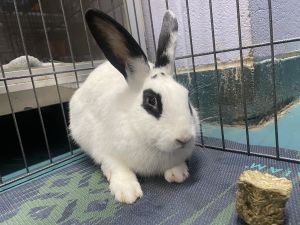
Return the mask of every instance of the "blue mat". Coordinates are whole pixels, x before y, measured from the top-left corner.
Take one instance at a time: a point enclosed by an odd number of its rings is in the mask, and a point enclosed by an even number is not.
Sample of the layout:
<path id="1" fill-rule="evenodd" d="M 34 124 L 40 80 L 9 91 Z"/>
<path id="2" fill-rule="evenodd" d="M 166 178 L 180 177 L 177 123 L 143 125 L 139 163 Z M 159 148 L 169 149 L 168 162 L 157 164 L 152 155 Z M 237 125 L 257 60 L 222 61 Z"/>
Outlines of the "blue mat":
<path id="1" fill-rule="evenodd" d="M 189 163 L 190 173 L 189 179 L 184 184 L 169 184 L 162 177 L 146 178 L 139 178 L 144 194 L 143 198 L 132 205 L 125 205 L 116 202 L 109 192 L 108 185 L 99 168 L 89 159 L 73 164 L 30 182 L 0 193 L 0 224 L 10 224 L 14 225 L 23 224 L 141 224 L 187 224 L 222 225 L 243 224 L 237 217 L 235 210 L 236 181 L 242 171 L 246 169 L 255 169 L 281 176 L 285 176 L 293 180 L 294 188 L 286 209 L 286 224 L 300 224 L 300 189 L 299 185 L 300 175 L 300 166 L 295 164 L 237 154 L 202 148 L 198 147 Z"/>

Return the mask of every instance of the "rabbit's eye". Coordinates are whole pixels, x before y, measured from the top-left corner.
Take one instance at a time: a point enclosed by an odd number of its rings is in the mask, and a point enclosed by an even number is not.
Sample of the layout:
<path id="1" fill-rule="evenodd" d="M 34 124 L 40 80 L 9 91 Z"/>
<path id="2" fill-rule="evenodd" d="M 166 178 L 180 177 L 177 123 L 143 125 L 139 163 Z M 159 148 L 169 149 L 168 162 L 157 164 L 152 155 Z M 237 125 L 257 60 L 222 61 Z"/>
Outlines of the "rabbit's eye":
<path id="1" fill-rule="evenodd" d="M 155 92 L 151 89 L 147 89 L 143 91 L 143 101 L 141 106 L 151 115 L 158 119 L 159 119 L 161 115 L 163 110 L 162 99 L 160 94 Z"/>
<path id="2" fill-rule="evenodd" d="M 155 108 L 157 107 L 157 99 L 153 96 L 149 96 L 147 99 L 147 104 Z"/>

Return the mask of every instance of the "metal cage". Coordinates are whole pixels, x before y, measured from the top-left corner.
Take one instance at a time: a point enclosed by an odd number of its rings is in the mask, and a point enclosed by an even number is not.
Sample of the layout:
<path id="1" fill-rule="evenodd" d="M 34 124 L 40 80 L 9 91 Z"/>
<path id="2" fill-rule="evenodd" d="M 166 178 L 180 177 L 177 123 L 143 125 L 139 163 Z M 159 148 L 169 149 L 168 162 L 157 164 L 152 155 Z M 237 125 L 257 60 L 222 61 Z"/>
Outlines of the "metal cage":
<path id="1" fill-rule="evenodd" d="M 243 45 L 243 35 L 241 25 L 240 1 L 236 0 L 236 7 L 238 31 L 238 46 L 234 48 L 219 49 L 216 45 L 215 34 L 215 25 L 213 7 L 213 0 L 207 0 L 209 3 L 209 14 L 212 44 L 212 51 L 196 53 L 193 46 L 189 0 L 185 0 L 185 5 L 188 24 L 188 33 L 190 48 L 190 54 L 177 57 L 176 60 L 189 59 L 192 61 L 192 73 L 196 74 L 196 67 L 195 58 L 205 56 L 213 56 L 213 63 L 214 75 L 217 79 L 218 113 L 218 119 L 221 136 L 221 144 L 213 144 L 203 133 L 201 123 L 200 130 L 201 135 L 197 144 L 204 147 L 256 156 L 265 157 L 296 163 L 300 162 L 296 157 L 285 157 L 281 155 L 281 149 L 278 136 L 278 113 L 275 58 L 274 48 L 276 45 L 300 41 L 300 37 L 274 41 L 272 5 L 272 0 L 266 0 L 268 5 L 269 25 L 269 42 L 250 45 Z M 8 76 L 3 66 L 4 62 L 3 56 L 0 63 L 2 77 L 0 77 L 0 83 L 3 83 L 8 100 L 10 113 L 15 131 L 17 136 L 18 144 L 22 157 L 24 168 L 23 172 L 10 179 L 3 179 L 0 174 L 0 187 L 14 184 L 19 181 L 31 176 L 37 176 L 47 169 L 52 168 L 77 157 L 81 155 L 81 152 L 75 151 L 76 147 L 69 136 L 67 116 L 67 112 L 64 105 L 67 101 L 63 100 L 60 88 L 59 77 L 67 73 L 73 75 L 73 86 L 79 87 L 80 82 L 84 80 L 79 78 L 80 73 L 85 71 L 86 75 L 100 63 L 101 54 L 97 53 L 99 57 L 96 60 L 93 50 L 91 38 L 84 20 L 84 14 L 85 8 L 82 0 L 79 0 L 79 11 L 77 16 L 81 17 L 81 22 L 84 28 L 83 39 L 84 37 L 88 50 L 87 54 L 88 62 L 85 66 L 76 63 L 76 56 L 73 51 L 77 46 L 72 42 L 72 38 L 70 34 L 70 20 L 67 19 L 65 7 L 63 0 L 59 0 L 60 8 L 60 15 L 65 29 L 65 33 L 70 55 L 69 60 L 71 64 L 61 69 L 57 69 L 53 55 L 53 49 L 50 43 L 49 36 L 49 29 L 46 23 L 45 16 L 49 16 L 44 12 L 43 1 L 39 0 L 35 6 L 37 7 L 35 16 L 41 20 L 42 27 L 41 35 L 44 35 L 46 42 L 45 50 L 50 60 L 50 70 L 44 71 L 33 71 L 29 58 L 28 49 L 28 45 L 22 22 L 24 18 L 24 12 L 20 12 L 20 10 L 17 0 L 13 2 L 10 16 L 15 16 L 21 48 L 25 56 L 27 67 L 27 72 L 23 72 L 21 76 L 16 75 Z M 259 47 L 269 47 L 271 54 L 271 66 L 272 88 L 271 90 L 273 102 L 273 112 L 275 144 L 275 155 L 269 154 L 262 152 L 252 151 L 249 135 L 249 129 L 248 106 L 246 98 L 247 87 L 245 83 L 244 63 L 243 50 L 257 48 Z M 222 95 L 221 76 L 217 56 L 222 53 L 232 52 L 237 50 L 239 54 L 239 63 L 241 79 L 241 95 L 244 118 L 243 118 L 246 137 L 246 144 L 232 148 L 230 142 L 226 141 L 224 133 L 223 109 L 221 99 Z M 40 167 L 36 168 L 30 167 L 27 160 L 27 152 L 24 146 L 24 140 L 19 127 L 19 122 L 16 116 L 16 112 L 11 98 L 12 94 L 9 87 L 12 83 L 22 79 L 29 79 L 32 87 L 33 95 L 37 110 L 45 148 L 46 148 L 48 159 L 47 163 Z M 54 79 L 61 115 L 63 119 L 64 130 L 67 140 L 67 147 L 70 154 L 53 161 L 53 155 L 49 143 L 47 131 L 44 121 L 44 114 L 38 96 L 36 84 L 38 78 L 49 77 L 50 75 Z M 142 44 L 141 29 L 137 13 L 137 3 L 140 8 L 140 2 L 134 1 L 118 1 L 118 3 L 111 1 L 112 5 L 117 4 L 122 8 L 121 23 L 127 27 L 135 36 L 140 44 Z M 156 49 L 155 35 L 153 23 L 153 19 L 154 13 L 151 7 L 151 1 L 147 0 L 147 3 L 150 16 L 153 46 Z M 102 8 L 101 1 L 89 1 L 91 6 Z M 115 17 L 117 12 L 113 9 L 105 11 Z M 169 10 L 169 1 L 165 0 L 165 8 Z M 9 137 L 2 134 L 1 138 L 11 139 Z"/>

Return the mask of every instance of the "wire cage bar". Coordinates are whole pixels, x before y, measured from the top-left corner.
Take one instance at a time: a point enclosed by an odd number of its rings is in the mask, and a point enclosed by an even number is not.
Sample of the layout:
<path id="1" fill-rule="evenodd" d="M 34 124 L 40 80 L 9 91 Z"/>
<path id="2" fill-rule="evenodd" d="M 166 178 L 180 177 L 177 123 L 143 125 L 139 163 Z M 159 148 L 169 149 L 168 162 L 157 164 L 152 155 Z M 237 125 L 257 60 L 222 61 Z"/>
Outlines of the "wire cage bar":
<path id="1" fill-rule="evenodd" d="M 217 54 L 222 53 L 231 52 L 239 50 L 239 47 L 234 47 L 236 48 L 221 49 L 219 50 L 206 52 L 194 54 L 194 57 L 198 57 L 203 56 L 212 55 L 215 53 Z M 241 47 L 242 50 L 251 49 L 260 47 L 271 46 L 271 43 L 269 42 L 264 42 L 266 43 L 262 43 L 250 45 L 246 45 Z M 275 41 L 273 41 L 273 45 L 275 46 L 276 45 L 288 43 L 295 42 L 299 42 L 300 40 L 300 38 L 296 37 L 298 38 L 289 38 L 281 40 Z M 187 55 L 176 57 L 176 60 L 190 58 L 193 56 L 189 54 L 190 55 Z"/>
<path id="2" fill-rule="evenodd" d="M 86 39 L 89 53 L 90 56 L 91 66 L 94 67 L 94 62 L 91 49 L 90 42 L 89 40 L 87 26 L 85 20 L 83 7 L 82 0 L 80 0 L 80 8 L 82 16 L 82 19 L 84 27 Z"/>
<path id="3" fill-rule="evenodd" d="M 20 149 L 21 151 L 24 164 L 24 166 L 26 170 L 27 173 L 29 173 L 28 165 L 25 152 L 24 149 L 22 139 L 20 133 L 18 123 L 15 114 L 11 99 L 10 93 L 8 87 L 7 81 L 5 80 L 4 79 L 4 83 L 6 94 L 7 95 L 10 109 L 13 119 L 14 124 L 16 131 L 19 144 Z M 1 72 L 3 77 L 5 77 L 5 73 L 3 67 L 4 66 L 0 63 Z M 2 183 L 1 174 L 0 175 L 0 183 Z"/>
<path id="4" fill-rule="evenodd" d="M 78 76 L 77 72 L 76 67 L 74 56 L 73 50 L 72 46 L 69 32 L 69 28 L 65 13 L 63 2 L 64 1 L 60 0 L 60 3 L 63 16 L 64 22 L 65 28 L 66 26 L 66 31 L 68 43 L 71 57 L 74 70 L 74 72 L 76 80 L 77 87 L 79 88 L 79 83 Z"/>
<path id="5" fill-rule="evenodd" d="M 237 16 L 238 28 L 239 46 L 240 62 L 240 66 L 242 81 L 241 85 L 242 93 L 243 104 L 244 116 L 245 125 L 246 133 L 247 150 L 248 156 L 250 153 L 250 149 L 249 130 L 248 119 L 247 110 L 246 95 L 245 90 L 244 63 L 242 45 L 242 39 L 241 26 L 240 9 L 239 4 L 239 0 L 236 0 Z"/>
<path id="6" fill-rule="evenodd" d="M 52 163 L 52 157 L 49 145 L 46 131 L 42 114 L 40 105 L 38 99 L 35 85 L 34 80 L 32 76 L 30 76 L 31 82 L 33 89 L 35 100 L 37 106 L 40 119 L 41 127 L 42 125 L 42 130 L 44 137 L 45 144 L 48 154 L 50 163 Z M 17 5 L 16 0 L 13 1 L 17 19 L 17 21 L 22 42 L 22 44 L 25 55 L 28 68 L 29 74 L 32 75 L 32 72 L 28 56 L 28 53 L 24 38 L 21 22 L 19 16 L 18 8 Z"/>
<path id="7" fill-rule="evenodd" d="M 133 1 L 134 15 L 135 19 L 135 23 L 137 31 L 138 39 L 139 46 L 141 43 L 140 35 L 139 31 L 139 27 L 137 18 L 136 5 L 136 1 L 134 0 Z"/>
<path id="8" fill-rule="evenodd" d="M 24 166 L 25 172 L 12 178 L 4 179 L 2 173 L 0 173 L 0 188 L 6 185 L 10 185 L 25 178 L 38 174 L 48 169 L 58 165 L 76 157 L 82 154 L 82 152 L 73 153 L 72 141 L 69 134 L 68 123 L 60 89 L 60 85 L 58 81 L 58 76 L 68 73 L 74 73 L 77 87 L 78 89 L 79 85 L 78 72 L 86 71 L 90 71 L 95 68 L 95 65 L 91 49 L 91 45 L 87 28 L 84 18 L 84 11 L 83 2 L 79 0 L 80 12 L 84 29 L 88 51 L 90 58 L 91 66 L 77 69 L 73 49 L 71 41 L 71 37 L 63 0 L 59 1 L 64 24 L 67 37 L 67 41 L 70 53 L 73 69 L 69 69 L 57 70 L 54 61 L 45 19 L 44 12 L 41 0 L 38 0 L 38 6 L 46 43 L 46 47 L 48 52 L 50 64 L 52 71 L 48 72 L 37 72 L 33 73 L 30 63 L 22 25 L 18 8 L 17 0 L 13 0 L 13 4 L 22 46 L 26 60 L 27 67 L 29 74 L 22 74 L 22 76 L 11 76 L 7 77 L 4 70 L 2 60 L 0 62 L 0 66 L 1 72 L 0 81 L 3 82 L 8 101 L 18 140 Z M 38 169 L 30 167 L 26 155 L 26 149 L 24 149 L 23 141 L 18 122 L 12 101 L 8 81 L 15 81 L 26 78 L 30 79 L 38 112 L 38 116 L 39 116 L 45 143 L 48 154 L 49 164 Z M 65 157 L 61 160 L 57 160 L 53 161 L 52 153 L 50 148 L 40 103 L 38 97 L 34 78 L 49 76 L 49 75 L 53 75 L 59 103 L 64 126 L 67 138 L 68 148 L 71 155 Z M 117 5 L 113 4 L 111 9 L 109 9 L 106 13 L 112 13 L 116 15 L 114 7 L 119 8 L 123 7 L 125 10 L 124 2 Z M 122 23 L 124 23 L 124 16 L 122 11 L 121 16 Z M 125 1 L 127 12 L 128 15 L 127 1 Z M 100 1 L 97 1 L 100 8 Z"/>
<path id="9" fill-rule="evenodd" d="M 66 132 L 68 134 L 68 127 L 65 112 L 63 106 L 62 99 L 59 87 L 58 78 L 57 80 L 57 75 L 54 63 L 53 58 L 52 52 L 50 47 L 48 33 L 47 33 L 45 20 L 43 14 L 43 10 L 41 2 L 41 0 L 38 0 L 40 12 L 41 12 L 41 17 L 46 40 L 48 52 L 49 52 L 49 58 L 51 62 L 51 66 L 53 71 L 53 74 L 55 79 L 55 83 L 58 95 L 59 102 L 63 118 L 63 120 Z M 70 150 L 71 154 L 73 154 L 73 150 L 71 145 L 71 141 L 69 135 L 68 136 L 67 134 L 69 152 Z M 93 64 L 92 58 L 91 57 L 92 66 Z M 82 9 L 82 3 L 81 5 L 81 11 Z M 87 38 L 87 42 L 89 43 L 88 40 Z M 90 51 L 90 46 L 89 49 Z M 89 46 L 89 44 L 87 45 Z M 80 2 L 81 4 L 81 1 Z M 90 54 L 91 56 L 91 53 Z"/>
<path id="10" fill-rule="evenodd" d="M 277 101 L 276 84 L 275 65 L 275 59 L 274 61 L 275 56 L 274 51 L 273 30 L 273 26 L 272 5 L 271 0 L 268 0 L 268 7 L 269 11 L 268 12 L 269 16 L 269 20 L 270 38 L 271 58 L 272 72 L 273 89 L 272 91 L 273 91 L 274 110 L 274 114 L 275 132 L 276 150 L 276 158 L 280 158 L 279 148 L 278 131 L 278 123 L 277 112 L 278 114 L 277 105 Z"/>
<path id="11" fill-rule="evenodd" d="M 243 40 L 240 0 L 235 0 L 236 4 L 238 41 L 238 46 L 229 48 L 218 48 L 216 43 L 214 6 L 215 1 L 211 0 L 207 0 L 208 5 L 212 44 L 212 51 L 207 51 L 196 54 L 193 41 L 193 33 L 191 25 L 190 0 L 185 0 L 186 13 L 188 26 L 188 40 L 190 48 L 189 50 L 190 54 L 183 55 L 175 57 L 175 77 L 179 77 L 176 67 L 176 62 L 183 59 L 191 59 L 193 76 L 197 74 L 195 59 L 196 57 L 207 56 L 213 56 L 213 71 L 217 81 L 218 117 L 218 122 L 221 134 L 221 147 L 206 143 L 205 135 L 203 131 L 203 125 L 200 121 L 200 139 L 197 145 L 218 150 L 269 158 L 296 163 L 300 163 L 300 159 L 284 157 L 280 151 L 279 138 L 277 96 L 275 53 L 274 46 L 288 43 L 299 42 L 300 37 L 289 38 L 278 40 L 274 40 L 272 0 L 266 0 L 268 5 L 268 19 L 270 39 L 268 42 L 244 45 Z M 60 9 L 62 16 L 71 60 L 72 68 L 59 70 L 56 67 L 46 23 L 45 12 L 41 0 L 38 0 L 38 5 L 46 47 L 52 71 L 48 72 L 39 72 L 33 73 L 29 60 L 29 56 L 20 16 L 17 0 L 13 0 L 13 4 L 23 51 L 26 59 L 27 67 L 29 74 L 25 74 L 21 76 L 6 76 L 1 58 L 0 65 L 1 73 L 0 82 L 2 82 L 7 96 L 9 107 L 17 137 L 18 143 L 24 166 L 25 173 L 12 179 L 8 180 L 3 179 L 3 174 L 0 173 L 0 187 L 11 184 L 28 176 L 40 173 L 45 169 L 59 164 L 77 156 L 82 153 L 74 153 L 73 143 L 69 134 L 67 114 L 64 108 L 62 94 L 60 88 L 59 77 L 66 73 L 72 73 L 73 80 L 75 78 L 76 87 L 78 88 L 80 84 L 78 74 L 83 71 L 88 72 L 95 68 L 97 64 L 88 30 L 84 17 L 84 2 L 79 0 L 80 14 L 83 26 L 86 45 L 90 64 L 86 67 L 82 68 L 77 67 L 71 37 L 70 32 L 70 22 L 67 18 L 63 0 L 59 0 Z M 261 47 L 270 47 L 270 51 L 272 88 L 274 126 L 275 144 L 276 154 L 273 155 L 255 152 L 251 150 L 249 130 L 248 106 L 246 96 L 247 87 L 245 81 L 245 76 L 243 51 Z M 234 149 L 227 145 L 224 132 L 224 119 L 222 103 L 223 88 L 221 82 L 221 76 L 217 56 L 218 54 L 223 53 L 233 52 L 238 50 L 239 56 L 239 63 L 241 79 L 241 95 L 244 119 L 243 117 L 246 139 L 246 151 L 239 149 Z M 22 136 L 14 107 L 12 101 L 8 82 L 11 82 L 26 78 L 30 79 L 31 84 L 38 113 L 39 121 L 42 128 L 43 137 L 48 156 L 49 164 L 41 168 L 31 170 L 27 157 L 27 149 L 25 149 Z M 49 145 L 48 136 L 44 121 L 43 115 L 37 93 L 35 79 L 51 75 L 49 76 L 53 76 L 57 94 L 58 94 L 58 102 L 63 120 L 64 129 L 67 135 L 67 147 L 71 155 L 61 160 L 53 161 L 53 154 Z M 131 22 L 137 30 L 137 40 L 140 45 L 142 38 L 138 21 L 138 8 L 136 0 L 131 0 L 134 20 L 128 19 L 129 29 L 131 32 Z M 125 0 L 118 6 L 115 0 L 111 2 L 113 9 L 109 11 L 114 17 L 118 16 L 113 7 L 121 7 L 121 19 L 123 24 L 129 12 L 128 6 L 130 1 Z M 152 11 L 152 0 L 146 2 L 149 11 L 150 27 L 154 51 L 155 53 L 157 46 L 153 18 L 155 11 Z M 168 0 L 164 0 L 166 9 L 172 7 Z M 102 6 L 100 0 L 96 0 L 96 4 L 100 9 Z"/>
<path id="12" fill-rule="evenodd" d="M 212 0 L 209 0 L 209 4 L 210 20 L 212 37 L 213 51 L 214 62 L 215 74 L 217 77 L 217 83 L 218 97 L 219 115 L 220 127 L 221 131 L 222 145 L 224 151 L 225 149 L 225 145 L 224 130 L 223 117 L 221 101 L 221 93 L 222 95 L 221 88 L 221 84 L 220 86 L 221 79 L 220 74 L 218 70 L 218 64 L 217 59 L 216 46 L 215 33 L 214 24 L 213 9 Z"/>
<path id="13" fill-rule="evenodd" d="M 152 12 L 150 0 L 147 0 L 148 4 L 149 11 L 150 17 L 150 22 L 151 26 L 152 36 L 154 47 L 154 52 L 156 52 L 156 43 L 154 30 L 153 21 Z"/>

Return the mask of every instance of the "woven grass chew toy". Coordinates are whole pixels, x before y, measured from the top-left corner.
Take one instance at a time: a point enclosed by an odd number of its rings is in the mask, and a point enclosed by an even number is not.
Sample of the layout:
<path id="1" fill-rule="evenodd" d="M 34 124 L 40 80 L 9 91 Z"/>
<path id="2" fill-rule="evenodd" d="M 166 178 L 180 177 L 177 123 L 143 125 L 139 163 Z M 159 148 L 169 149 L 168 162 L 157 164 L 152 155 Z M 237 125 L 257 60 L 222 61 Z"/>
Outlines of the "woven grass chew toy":
<path id="1" fill-rule="evenodd" d="M 258 171 L 253 171 L 249 170 L 243 172 L 240 176 L 238 183 L 238 190 L 236 198 L 236 207 L 238 215 L 247 223 L 251 225 L 278 225 L 284 223 L 284 213 L 285 205 L 290 195 L 292 188 L 292 182 L 285 178 L 279 178 L 266 173 L 262 173 Z"/>

